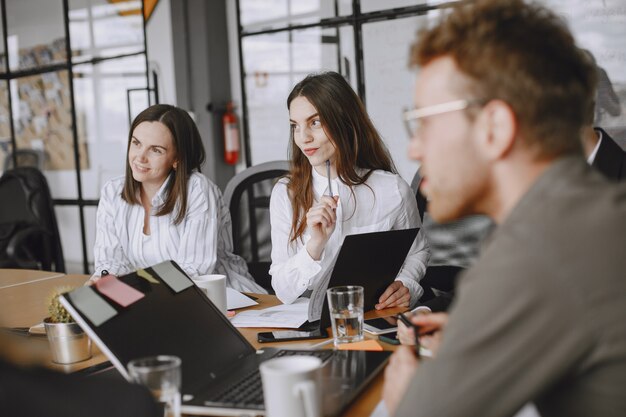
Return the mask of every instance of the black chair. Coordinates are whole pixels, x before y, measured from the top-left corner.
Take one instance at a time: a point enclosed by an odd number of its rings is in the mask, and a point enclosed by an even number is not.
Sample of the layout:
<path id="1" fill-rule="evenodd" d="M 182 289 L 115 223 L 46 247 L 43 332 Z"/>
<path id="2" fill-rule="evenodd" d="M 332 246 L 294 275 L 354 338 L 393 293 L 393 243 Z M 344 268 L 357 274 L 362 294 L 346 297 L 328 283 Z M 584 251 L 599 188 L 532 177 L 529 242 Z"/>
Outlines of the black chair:
<path id="1" fill-rule="evenodd" d="M 464 270 L 463 267 L 452 265 L 438 265 L 427 267 L 425 276 L 420 283 L 425 292 L 420 299 L 420 302 L 430 306 L 433 311 L 445 311 L 452 300 L 457 277 L 460 272 Z M 415 194 L 418 208 L 423 227 L 423 232 L 428 240 L 428 228 L 424 224 L 424 220 L 427 207 L 427 199 L 419 190 L 422 178 L 418 169 L 411 182 L 411 188 Z M 432 251 L 437 249 L 431 246 Z"/>
<path id="2" fill-rule="evenodd" d="M 269 269 L 271 262 L 271 244 L 269 210 L 269 202 L 272 189 L 277 179 L 287 174 L 289 170 L 289 161 L 273 161 L 260 164 L 249 168 L 236 175 L 228 182 L 224 194 L 224 200 L 230 211 L 232 222 L 233 243 L 234 253 L 241 256 L 246 260 L 249 271 L 257 283 L 273 294 Z"/>
<path id="3" fill-rule="evenodd" d="M 35 168 L 29 167 L 19 167 L 14 169 L 6 171 L 0 179 L 0 240 L 0 268 L 38 269 L 61 272 L 66 272 L 59 232 L 51 196 L 47 182 L 42 172 Z"/>
<path id="4" fill-rule="evenodd" d="M 422 181 L 422 178 L 418 169 L 413 178 L 410 186 L 414 193 L 415 193 L 420 219 L 423 223 L 424 218 L 424 214 L 426 211 L 427 204 L 427 200 L 423 194 L 419 191 L 419 187 Z"/>

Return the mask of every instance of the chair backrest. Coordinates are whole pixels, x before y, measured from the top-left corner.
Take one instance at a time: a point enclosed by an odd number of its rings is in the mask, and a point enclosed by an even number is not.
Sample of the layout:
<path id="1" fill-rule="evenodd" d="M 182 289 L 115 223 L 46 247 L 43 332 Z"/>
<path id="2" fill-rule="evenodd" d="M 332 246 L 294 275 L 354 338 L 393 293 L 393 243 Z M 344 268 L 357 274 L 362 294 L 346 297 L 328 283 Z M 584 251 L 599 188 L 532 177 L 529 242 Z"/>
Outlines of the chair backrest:
<path id="1" fill-rule="evenodd" d="M 45 154 L 42 150 L 28 149 L 17 149 L 15 152 L 19 167 L 32 167 L 37 168 L 43 171 L 44 165 Z M 10 151 L 6 156 L 4 163 L 4 170 L 7 170 L 13 168 L 13 155 Z"/>
<path id="2" fill-rule="evenodd" d="M 224 200 L 230 211 L 232 222 L 233 243 L 234 253 L 241 256 L 246 260 L 250 272 L 257 283 L 271 292 L 271 278 L 269 274 L 269 267 L 271 263 L 271 244 L 269 210 L 269 204 L 271 192 L 276 180 L 289 172 L 289 161 L 273 161 L 260 164 L 246 169 L 233 177 L 228 183 L 224 192 Z"/>
<path id="3" fill-rule="evenodd" d="M 65 266 L 60 238 L 51 195 L 45 176 L 38 169 L 30 167 L 19 167 L 5 172 L 0 179 L 0 230 L 4 230 L 4 251 L 0 255 L 0 264 L 4 267 L 27 268 L 34 268 L 53 271 L 65 272 Z"/>
<path id="4" fill-rule="evenodd" d="M 416 197 L 417 204 L 420 217 L 420 219 L 423 223 L 427 204 L 427 201 L 424 195 L 420 192 L 419 187 L 422 181 L 422 177 L 418 168 L 411 182 L 410 186 L 414 193 Z"/>

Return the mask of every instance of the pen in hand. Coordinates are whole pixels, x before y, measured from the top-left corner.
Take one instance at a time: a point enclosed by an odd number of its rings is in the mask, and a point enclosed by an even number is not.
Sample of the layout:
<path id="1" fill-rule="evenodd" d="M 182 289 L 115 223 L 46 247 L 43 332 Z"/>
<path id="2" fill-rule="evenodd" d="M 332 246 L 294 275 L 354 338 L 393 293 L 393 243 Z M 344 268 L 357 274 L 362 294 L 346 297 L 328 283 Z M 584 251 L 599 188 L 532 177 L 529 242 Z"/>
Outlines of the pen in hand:
<path id="1" fill-rule="evenodd" d="M 415 354 L 418 359 L 422 358 L 421 357 L 420 350 L 419 331 L 419 327 L 413 324 L 404 314 L 401 313 L 397 316 L 400 321 L 402 321 L 408 328 L 412 328 L 414 332 L 415 338 Z"/>
<path id="2" fill-rule="evenodd" d="M 332 199 L 333 196 L 332 187 L 331 177 L 330 160 L 326 160 L 326 169 L 328 181 L 328 191 L 329 195 Z"/>

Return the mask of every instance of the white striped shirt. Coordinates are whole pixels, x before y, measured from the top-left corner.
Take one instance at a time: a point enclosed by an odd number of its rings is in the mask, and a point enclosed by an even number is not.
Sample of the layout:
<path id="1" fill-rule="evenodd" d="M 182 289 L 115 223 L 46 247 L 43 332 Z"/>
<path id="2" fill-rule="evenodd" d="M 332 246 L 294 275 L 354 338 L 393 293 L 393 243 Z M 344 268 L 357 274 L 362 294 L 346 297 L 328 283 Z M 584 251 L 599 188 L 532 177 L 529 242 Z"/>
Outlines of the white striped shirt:
<path id="1" fill-rule="evenodd" d="M 145 212 L 143 206 L 138 204 L 129 204 L 122 199 L 121 195 L 124 184 L 124 176 L 117 177 L 107 182 L 103 187 L 97 211 L 97 222 L 96 239 L 94 247 L 95 271 L 94 276 L 100 276 L 102 270 L 106 270 L 111 274 L 119 276 L 153 265 L 157 261 L 173 260 L 191 277 L 214 273 L 227 275 L 227 286 L 242 291 L 260 293 L 267 293 L 264 289 L 255 283 L 249 274 L 244 259 L 232 253 L 231 217 L 223 201 L 219 188 L 201 173 L 193 172 L 188 181 L 187 210 L 183 221 L 177 225 L 172 222 L 177 211 L 161 216 L 150 215 L 150 242 L 144 243 L 145 236 L 143 230 Z M 161 188 L 152 199 L 153 213 L 164 203 L 166 180 Z"/>

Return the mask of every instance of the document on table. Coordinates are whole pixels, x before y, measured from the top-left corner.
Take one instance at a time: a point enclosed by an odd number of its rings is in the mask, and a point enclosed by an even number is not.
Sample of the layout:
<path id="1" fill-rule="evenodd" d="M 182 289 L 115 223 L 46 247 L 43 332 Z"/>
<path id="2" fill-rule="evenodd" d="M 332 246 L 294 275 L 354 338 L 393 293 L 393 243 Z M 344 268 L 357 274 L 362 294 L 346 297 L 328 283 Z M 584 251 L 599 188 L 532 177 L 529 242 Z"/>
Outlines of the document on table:
<path id="1" fill-rule="evenodd" d="M 370 415 L 370 417 L 389 417 L 389 413 L 388 412 L 385 404 L 383 400 L 381 400 L 377 405 Z"/>
<path id="2" fill-rule="evenodd" d="M 254 305 L 258 305 L 258 303 L 247 296 L 234 289 L 228 287 L 226 288 L 227 304 L 227 310 L 233 310 L 242 308 Z"/>
<path id="3" fill-rule="evenodd" d="M 257 327 L 280 328 L 298 328 L 307 321 L 308 315 L 308 307 L 309 299 L 305 298 L 301 298 L 290 304 L 284 304 L 260 310 L 249 310 L 238 313 L 230 322 L 236 327 Z"/>

